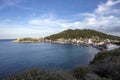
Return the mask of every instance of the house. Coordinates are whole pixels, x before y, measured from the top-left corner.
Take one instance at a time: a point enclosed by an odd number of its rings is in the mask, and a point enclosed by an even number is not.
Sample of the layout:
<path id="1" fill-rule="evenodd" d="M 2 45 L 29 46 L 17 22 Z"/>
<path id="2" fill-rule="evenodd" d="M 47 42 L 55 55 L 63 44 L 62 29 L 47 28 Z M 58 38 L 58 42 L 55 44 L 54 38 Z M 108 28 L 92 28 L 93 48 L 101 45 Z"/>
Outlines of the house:
<path id="1" fill-rule="evenodd" d="M 88 40 L 88 44 L 93 44 L 92 39 L 89 38 Z"/>
<path id="2" fill-rule="evenodd" d="M 102 45 L 106 43 L 102 41 L 103 42 L 99 42 L 98 45 Z"/>

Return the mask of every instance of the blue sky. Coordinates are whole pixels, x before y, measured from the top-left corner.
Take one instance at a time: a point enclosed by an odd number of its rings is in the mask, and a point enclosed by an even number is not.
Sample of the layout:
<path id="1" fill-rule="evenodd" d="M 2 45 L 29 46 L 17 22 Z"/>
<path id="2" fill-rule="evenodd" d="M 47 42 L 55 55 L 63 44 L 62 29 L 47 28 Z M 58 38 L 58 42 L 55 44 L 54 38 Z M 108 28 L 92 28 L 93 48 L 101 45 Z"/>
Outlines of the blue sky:
<path id="1" fill-rule="evenodd" d="M 92 29 L 96 30 L 110 34 L 120 36 L 120 0 L 0 0 L 0 39 L 16 38 L 29 37 L 43 37 L 68 29 Z"/>

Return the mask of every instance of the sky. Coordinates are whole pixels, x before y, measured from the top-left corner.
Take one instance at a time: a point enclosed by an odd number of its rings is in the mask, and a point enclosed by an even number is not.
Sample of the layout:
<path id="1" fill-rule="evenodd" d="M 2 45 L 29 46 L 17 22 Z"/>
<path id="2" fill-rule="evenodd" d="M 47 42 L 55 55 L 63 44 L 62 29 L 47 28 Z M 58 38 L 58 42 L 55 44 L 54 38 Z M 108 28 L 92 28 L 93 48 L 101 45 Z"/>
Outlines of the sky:
<path id="1" fill-rule="evenodd" d="M 0 0 L 0 39 L 10 39 L 17 38 L 30 37 L 34 37 L 36 38 L 43 37 L 69 29 L 92 29 L 109 34 L 115 35 L 116 36 L 120 36 L 120 0 Z"/>

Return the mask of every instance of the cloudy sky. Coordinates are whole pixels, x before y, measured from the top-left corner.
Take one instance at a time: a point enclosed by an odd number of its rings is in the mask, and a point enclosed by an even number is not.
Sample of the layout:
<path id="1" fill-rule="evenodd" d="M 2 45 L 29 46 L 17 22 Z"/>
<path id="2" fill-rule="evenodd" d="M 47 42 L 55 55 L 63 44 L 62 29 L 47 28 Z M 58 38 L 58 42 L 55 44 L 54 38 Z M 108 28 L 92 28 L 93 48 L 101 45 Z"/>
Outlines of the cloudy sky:
<path id="1" fill-rule="evenodd" d="M 96 30 L 110 34 L 120 36 L 120 0 L 0 0 L 0 39 L 16 38 L 27 37 L 42 37 L 68 29 L 92 29 Z"/>

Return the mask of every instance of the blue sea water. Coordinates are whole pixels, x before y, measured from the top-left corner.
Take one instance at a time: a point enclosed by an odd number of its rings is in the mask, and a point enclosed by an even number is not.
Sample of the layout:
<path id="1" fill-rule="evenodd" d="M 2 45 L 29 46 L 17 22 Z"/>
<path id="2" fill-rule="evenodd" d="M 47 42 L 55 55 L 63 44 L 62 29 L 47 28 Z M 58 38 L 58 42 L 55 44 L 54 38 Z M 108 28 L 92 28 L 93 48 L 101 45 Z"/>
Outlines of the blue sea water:
<path id="1" fill-rule="evenodd" d="M 97 54 L 98 50 L 92 47 L 88 46 L 89 47 L 80 45 L 61 44 L 43 43 L 14 43 L 10 41 L 12 40 L 0 40 L 0 77 L 2 77 L 12 73 L 17 72 L 23 71 L 27 69 L 35 68 L 48 69 L 58 69 L 56 70 L 63 69 L 69 69 L 73 68 L 78 65 L 82 64 L 86 65 L 87 64 L 94 58 L 95 54 Z"/>

